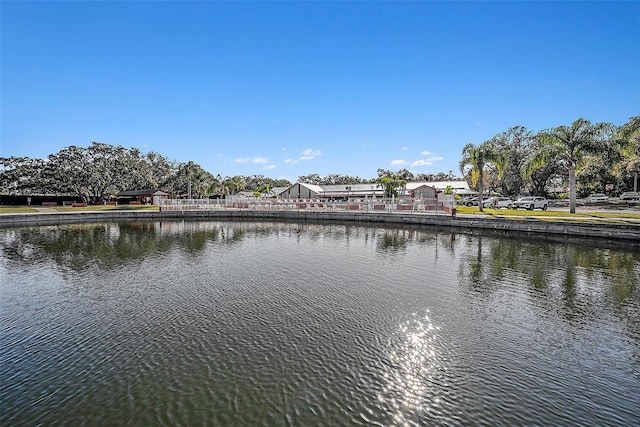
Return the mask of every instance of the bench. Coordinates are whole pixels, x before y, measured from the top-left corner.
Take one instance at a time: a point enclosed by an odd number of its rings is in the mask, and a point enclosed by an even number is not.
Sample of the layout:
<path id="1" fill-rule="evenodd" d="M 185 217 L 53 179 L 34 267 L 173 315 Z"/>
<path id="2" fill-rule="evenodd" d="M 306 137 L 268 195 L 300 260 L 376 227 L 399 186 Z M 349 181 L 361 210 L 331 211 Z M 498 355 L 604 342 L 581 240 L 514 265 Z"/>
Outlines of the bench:
<path id="1" fill-rule="evenodd" d="M 42 202 L 42 206 L 46 206 L 50 207 L 59 205 L 57 203 L 57 202 Z"/>
<path id="2" fill-rule="evenodd" d="M 117 201 L 105 201 L 104 204 L 106 206 L 117 206 Z"/>
<path id="3" fill-rule="evenodd" d="M 142 203 L 139 201 L 131 201 L 130 200 L 129 205 L 139 205 Z"/>
<path id="4" fill-rule="evenodd" d="M 72 206 L 75 202 L 73 201 L 63 201 L 63 206 Z"/>
<path id="5" fill-rule="evenodd" d="M 72 207 L 86 207 L 88 206 L 87 203 L 82 203 L 74 202 L 73 204 L 72 202 Z"/>

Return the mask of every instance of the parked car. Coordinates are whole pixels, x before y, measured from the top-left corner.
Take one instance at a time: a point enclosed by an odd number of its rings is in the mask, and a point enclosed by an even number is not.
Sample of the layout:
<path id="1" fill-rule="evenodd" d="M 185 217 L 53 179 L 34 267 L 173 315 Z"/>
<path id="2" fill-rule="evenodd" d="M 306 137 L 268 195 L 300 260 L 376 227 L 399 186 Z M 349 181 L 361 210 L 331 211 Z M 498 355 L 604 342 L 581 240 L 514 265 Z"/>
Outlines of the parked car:
<path id="1" fill-rule="evenodd" d="M 470 207 L 478 204 L 478 197 L 464 197 L 460 202 L 460 204 L 465 206 Z"/>
<path id="2" fill-rule="evenodd" d="M 597 194 L 591 194 L 587 197 L 586 202 L 589 203 L 606 203 L 610 200 L 609 199 L 605 194 L 599 193 L 595 193 Z"/>
<path id="3" fill-rule="evenodd" d="M 513 201 L 507 197 L 491 197 L 483 201 L 483 207 L 488 208 L 493 208 L 494 206 L 497 208 L 506 208 L 511 209 L 513 205 Z"/>
<path id="4" fill-rule="evenodd" d="M 515 209 L 522 208 L 530 210 L 537 209 L 541 209 L 546 211 L 549 204 L 549 202 L 546 198 L 537 196 L 526 196 L 528 197 L 523 197 L 512 203 Z"/>
<path id="5" fill-rule="evenodd" d="M 629 192 L 625 192 L 620 195 L 620 200 L 640 200 L 640 193 L 631 191 Z"/>

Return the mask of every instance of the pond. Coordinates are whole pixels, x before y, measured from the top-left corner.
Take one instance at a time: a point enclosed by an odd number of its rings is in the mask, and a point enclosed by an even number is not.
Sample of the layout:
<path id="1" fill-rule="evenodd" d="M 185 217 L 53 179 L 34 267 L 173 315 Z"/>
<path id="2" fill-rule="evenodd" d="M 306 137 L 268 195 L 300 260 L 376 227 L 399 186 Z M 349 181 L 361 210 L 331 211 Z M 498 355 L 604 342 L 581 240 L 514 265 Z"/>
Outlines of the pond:
<path id="1" fill-rule="evenodd" d="M 89 224 L 0 230 L 0 369 L 1 425 L 363 425 L 479 425 L 498 426 L 527 425 L 636 425 L 640 416 L 640 256 L 638 248 L 584 241 L 556 242 L 431 228 L 299 223 L 165 221 Z"/>

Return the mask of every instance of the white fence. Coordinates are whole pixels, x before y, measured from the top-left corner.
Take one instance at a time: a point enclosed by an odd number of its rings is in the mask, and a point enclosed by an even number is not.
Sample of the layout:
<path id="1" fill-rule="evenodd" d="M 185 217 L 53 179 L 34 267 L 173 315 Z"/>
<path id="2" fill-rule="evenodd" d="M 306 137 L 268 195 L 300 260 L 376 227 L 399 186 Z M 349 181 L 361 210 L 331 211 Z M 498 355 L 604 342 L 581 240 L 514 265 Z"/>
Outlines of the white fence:
<path id="1" fill-rule="evenodd" d="M 229 210 L 292 211 L 337 211 L 360 212 L 382 212 L 421 213 L 455 215 L 455 202 L 453 198 L 434 199 L 425 199 L 409 201 L 390 199 L 385 200 L 379 199 L 356 199 L 345 201 L 330 201 L 315 199 L 267 199 L 239 197 L 231 197 L 224 199 L 163 199 L 159 209 L 163 211 L 200 211 Z"/>

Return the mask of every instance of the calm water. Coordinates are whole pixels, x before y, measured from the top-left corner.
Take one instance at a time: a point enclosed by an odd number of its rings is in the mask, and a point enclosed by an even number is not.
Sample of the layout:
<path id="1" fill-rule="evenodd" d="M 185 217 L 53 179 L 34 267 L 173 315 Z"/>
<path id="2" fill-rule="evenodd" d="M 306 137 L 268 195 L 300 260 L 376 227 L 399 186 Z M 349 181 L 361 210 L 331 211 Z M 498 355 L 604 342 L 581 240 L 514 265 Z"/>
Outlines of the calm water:
<path id="1" fill-rule="evenodd" d="M 640 418 L 640 253 L 637 249 L 588 243 L 535 242 L 521 237 L 498 237 L 428 229 L 333 225 L 212 222 L 117 223 L 0 230 L 0 425 L 266 425 L 386 426 L 403 425 L 582 425 L 638 425 Z"/>

